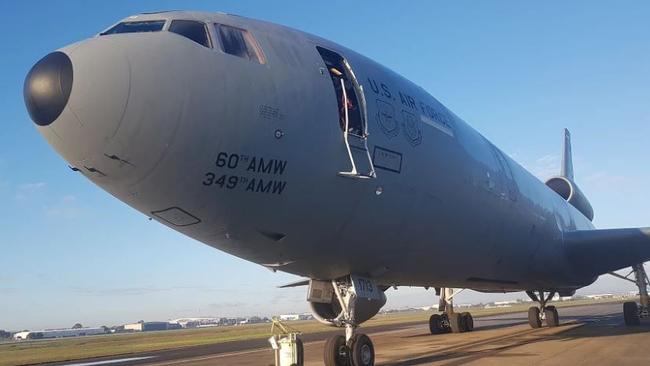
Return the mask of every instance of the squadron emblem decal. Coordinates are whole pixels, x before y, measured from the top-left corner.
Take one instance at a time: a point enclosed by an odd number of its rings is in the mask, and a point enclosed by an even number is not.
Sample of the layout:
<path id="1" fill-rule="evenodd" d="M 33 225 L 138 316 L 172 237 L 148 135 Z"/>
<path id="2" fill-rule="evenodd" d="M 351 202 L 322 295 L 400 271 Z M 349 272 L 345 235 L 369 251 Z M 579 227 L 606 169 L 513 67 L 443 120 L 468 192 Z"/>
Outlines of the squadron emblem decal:
<path id="1" fill-rule="evenodd" d="M 422 142 L 422 136 L 420 124 L 420 120 L 413 114 L 405 110 L 402 110 L 403 120 L 404 135 L 409 143 L 414 147 L 418 145 Z"/>
<path id="2" fill-rule="evenodd" d="M 391 104 L 381 100 L 377 98 L 376 102 L 378 111 L 376 117 L 377 122 L 380 128 L 385 135 L 390 138 L 395 137 L 399 132 L 399 124 L 395 117 L 395 109 Z"/>

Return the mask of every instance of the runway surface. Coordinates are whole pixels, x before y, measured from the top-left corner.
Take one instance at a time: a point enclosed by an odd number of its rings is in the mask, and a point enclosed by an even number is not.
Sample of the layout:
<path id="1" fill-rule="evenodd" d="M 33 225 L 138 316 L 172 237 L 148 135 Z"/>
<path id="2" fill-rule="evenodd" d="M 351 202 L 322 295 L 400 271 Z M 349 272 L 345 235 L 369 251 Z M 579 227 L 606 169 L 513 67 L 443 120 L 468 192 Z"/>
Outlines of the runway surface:
<path id="1" fill-rule="evenodd" d="M 475 330 L 469 333 L 434 335 L 428 334 L 428 314 L 422 312 L 422 324 L 412 325 L 391 325 L 360 329 L 372 338 L 375 348 L 377 365 L 579 365 L 650 365 L 650 321 L 644 320 L 639 327 L 627 327 L 623 325 L 622 304 L 602 304 L 559 309 L 562 326 L 554 328 L 531 329 L 527 323 L 527 316 L 524 312 L 475 319 Z M 273 365 L 273 354 L 267 340 L 249 340 L 221 344 L 111 358 L 62 363 L 56 365 L 82 366 L 109 365 L 119 366 L 148 365 L 162 366 L 167 365 L 197 366 L 212 365 Z M 306 365 L 322 365 L 323 349 L 326 339 L 337 331 L 303 335 Z"/>

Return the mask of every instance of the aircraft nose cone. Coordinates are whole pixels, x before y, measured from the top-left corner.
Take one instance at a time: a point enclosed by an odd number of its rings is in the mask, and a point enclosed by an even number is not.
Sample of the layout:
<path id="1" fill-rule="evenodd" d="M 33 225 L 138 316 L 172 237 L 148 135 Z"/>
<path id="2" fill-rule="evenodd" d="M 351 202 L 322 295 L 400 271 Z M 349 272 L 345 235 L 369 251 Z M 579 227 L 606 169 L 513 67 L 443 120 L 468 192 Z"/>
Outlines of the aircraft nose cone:
<path id="1" fill-rule="evenodd" d="M 29 72 L 26 77 L 23 90 L 25 103 L 31 119 L 37 124 L 41 126 L 47 126 L 57 119 L 64 109 L 67 103 L 71 93 L 73 80 L 73 72 L 72 63 L 70 59 L 65 53 L 56 51 L 47 55 L 36 63 Z"/>

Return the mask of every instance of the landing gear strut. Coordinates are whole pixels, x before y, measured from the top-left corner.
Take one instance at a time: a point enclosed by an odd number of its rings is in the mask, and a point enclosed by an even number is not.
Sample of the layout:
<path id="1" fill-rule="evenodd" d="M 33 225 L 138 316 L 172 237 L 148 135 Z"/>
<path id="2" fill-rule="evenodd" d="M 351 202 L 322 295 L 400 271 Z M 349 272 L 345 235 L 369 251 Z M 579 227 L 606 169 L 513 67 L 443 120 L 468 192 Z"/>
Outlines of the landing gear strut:
<path id="1" fill-rule="evenodd" d="M 611 274 L 619 278 L 635 283 L 638 288 L 640 299 L 638 304 L 635 302 L 625 302 L 623 308 L 624 320 L 626 326 L 633 326 L 640 325 L 640 319 L 650 317 L 650 297 L 648 293 L 648 287 L 650 284 L 649 278 L 642 263 L 632 266 L 632 271 L 626 276 L 622 276 L 612 272 Z M 629 278 L 634 274 L 634 279 Z"/>
<path id="2" fill-rule="evenodd" d="M 473 322 L 473 318 L 469 312 L 455 313 L 453 307 L 453 297 L 462 291 L 464 289 L 456 290 L 449 288 L 436 289 L 440 299 L 438 310 L 444 313 L 440 314 L 432 314 L 429 320 L 429 326 L 431 334 L 439 334 L 451 332 L 455 333 L 459 333 L 468 331 L 472 331 L 474 326 Z"/>
<path id="3" fill-rule="evenodd" d="M 534 301 L 539 303 L 539 307 L 530 307 L 528 311 L 528 319 L 529 325 L 533 328 L 540 328 L 544 321 L 548 327 L 555 327 L 559 325 L 559 315 L 555 306 L 549 305 L 548 307 L 547 304 L 555 295 L 555 291 L 551 291 L 544 297 L 544 291 L 540 290 L 537 294 L 532 291 L 526 291 L 526 294 Z"/>
<path id="4" fill-rule="evenodd" d="M 344 280 L 340 281 L 335 280 L 331 282 L 334 289 L 334 294 L 342 311 L 338 317 L 332 321 L 338 326 L 345 328 L 345 336 L 339 335 L 329 338 L 326 342 L 324 350 L 324 364 L 327 366 L 370 366 L 374 365 L 375 355 L 373 343 L 367 335 L 359 333 L 355 334 L 355 331 L 358 326 L 355 316 L 355 303 L 357 295 L 353 285 L 349 282 Z"/>

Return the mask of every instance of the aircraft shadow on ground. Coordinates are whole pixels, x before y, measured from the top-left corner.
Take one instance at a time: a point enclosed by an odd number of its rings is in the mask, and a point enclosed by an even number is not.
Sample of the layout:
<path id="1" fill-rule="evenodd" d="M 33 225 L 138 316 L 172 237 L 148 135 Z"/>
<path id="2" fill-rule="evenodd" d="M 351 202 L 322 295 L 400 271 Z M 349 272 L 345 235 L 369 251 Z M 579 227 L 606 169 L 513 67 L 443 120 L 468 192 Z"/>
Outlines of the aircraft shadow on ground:
<path id="1" fill-rule="evenodd" d="M 572 320 L 559 327 L 565 328 L 554 334 L 544 334 L 546 328 L 526 330 L 515 334 L 502 335 L 455 345 L 442 349 L 438 352 L 399 362 L 381 363 L 381 365 L 407 366 L 420 365 L 436 362 L 447 361 L 444 365 L 461 365 L 484 358 L 488 357 L 505 359 L 515 357 L 537 356 L 539 354 L 528 352 L 513 352 L 516 348 L 528 345 L 548 341 L 569 341 L 583 338 L 606 337 L 613 337 L 631 334 L 650 333 L 650 320 L 645 320 L 638 326 L 629 327 L 624 325 L 621 314 L 612 314 L 597 316 L 572 316 Z M 523 324 L 528 322 L 515 322 L 517 323 L 502 324 L 476 327 L 475 331 L 499 329 Z M 419 334 L 403 338 L 424 337 L 444 337 L 444 335 Z M 473 350 L 478 347 L 485 348 L 480 350 Z M 578 324 L 582 326 L 571 326 Z"/>

